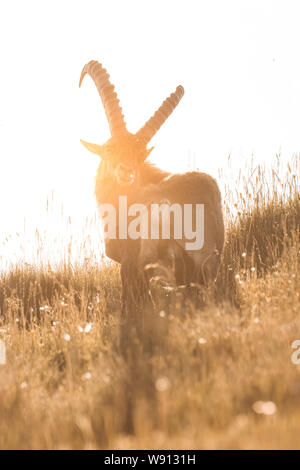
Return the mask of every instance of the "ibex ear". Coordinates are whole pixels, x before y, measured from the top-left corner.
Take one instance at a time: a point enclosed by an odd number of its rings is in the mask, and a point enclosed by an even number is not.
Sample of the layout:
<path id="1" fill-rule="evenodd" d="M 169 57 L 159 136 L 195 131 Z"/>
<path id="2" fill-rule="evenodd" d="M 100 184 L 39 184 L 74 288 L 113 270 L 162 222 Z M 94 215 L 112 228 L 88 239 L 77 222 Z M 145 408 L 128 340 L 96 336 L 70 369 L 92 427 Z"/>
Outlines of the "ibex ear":
<path id="1" fill-rule="evenodd" d="M 90 143 L 83 140 L 81 140 L 81 142 L 84 146 L 86 148 L 91 152 L 98 155 L 99 156 L 103 158 L 103 146 L 101 146 L 97 144 Z"/>

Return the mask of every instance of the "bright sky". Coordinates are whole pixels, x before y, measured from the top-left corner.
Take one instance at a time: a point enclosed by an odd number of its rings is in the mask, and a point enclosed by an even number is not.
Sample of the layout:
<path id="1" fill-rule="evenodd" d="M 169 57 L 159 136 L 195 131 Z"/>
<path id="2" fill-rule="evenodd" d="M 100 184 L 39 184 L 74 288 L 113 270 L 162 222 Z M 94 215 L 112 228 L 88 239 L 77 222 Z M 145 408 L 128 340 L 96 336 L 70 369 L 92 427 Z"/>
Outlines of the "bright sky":
<path id="1" fill-rule="evenodd" d="M 78 232 L 85 217 L 95 214 L 94 178 L 99 159 L 80 146 L 80 138 L 100 144 L 108 139 L 109 131 L 102 105 L 94 85 L 88 77 L 84 80 L 82 88 L 77 87 L 82 66 L 91 59 L 99 60 L 110 74 L 119 96 L 129 131 L 137 131 L 179 83 L 185 87 L 185 96 L 174 113 L 152 141 L 156 148 L 152 155 L 153 161 L 172 171 L 183 171 L 187 169 L 188 154 L 194 155 L 199 169 L 217 175 L 217 169 L 226 166 L 228 154 L 242 167 L 253 152 L 257 159 L 269 162 L 279 150 L 285 158 L 300 150 L 300 58 L 299 54 L 300 34 L 299 22 L 300 4 L 298 0 L 131 0 L 31 1 L 2 0 L 0 6 L 0 190 L 1 240 L 5 234 L 23 230 L 24 216 L 28 225 L 57 233 L 62 230 L 55 214 L 50 225 L 45 219 L 46 197 L 53 189 L 56 203 L 53 212 L 61 215 L 60 205 L 64 205 L 64 213 L 71 216 Z"/>

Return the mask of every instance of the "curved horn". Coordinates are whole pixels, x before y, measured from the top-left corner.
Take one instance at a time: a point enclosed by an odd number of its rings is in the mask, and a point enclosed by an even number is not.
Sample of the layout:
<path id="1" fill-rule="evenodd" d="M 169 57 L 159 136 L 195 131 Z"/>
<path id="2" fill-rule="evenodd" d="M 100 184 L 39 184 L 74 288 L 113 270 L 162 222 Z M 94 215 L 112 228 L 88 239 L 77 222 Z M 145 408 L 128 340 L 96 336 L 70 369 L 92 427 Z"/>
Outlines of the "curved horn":
<path id="1" fill-rule="evenodd" d="M 173 93 L 167 98 L 156 112 L 136 134 L 139 140 L 146 144 L 150 141 L 162 125 L 170 115 L 178 104 L 183 96 L 184 92 L 184 88 L 182 86 L 178 86 L 175 92 Z"/>
<path id="2" fill-rule="evenodd" d="M 116 92 L 114 91 L 114 87 L 109 80 L 109 75 L 99 62 L 95 61 L 89 61 L 84 67 L 81 73 L 79 84 L 80 88 L 83 79 L 86 74 L 90 75 L 96 86 L 102 101 L 112 136 L 115 136 L 127 132 L 125 122 Z"/>

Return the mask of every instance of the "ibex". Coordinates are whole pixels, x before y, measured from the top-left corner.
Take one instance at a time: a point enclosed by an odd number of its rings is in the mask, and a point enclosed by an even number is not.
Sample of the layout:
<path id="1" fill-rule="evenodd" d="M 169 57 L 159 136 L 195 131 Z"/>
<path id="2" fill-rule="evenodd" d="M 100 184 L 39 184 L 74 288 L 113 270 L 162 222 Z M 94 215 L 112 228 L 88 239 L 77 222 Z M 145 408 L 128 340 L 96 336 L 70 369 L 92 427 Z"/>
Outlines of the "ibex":
<path id="1" fill-rule="evenodd" d="M 145 302 L 149 294 L 149 270 L 144 268 L 162 265 L 172 268 L 176 285 L 188 285 L 192 283 L 206 285 L 215 280 L 224 241 L 224 227 L 220 192 L 216 181 L 207 174 L 193 171 L 182 174 L 173 174 L 163 171 L 146 161 L 153 148 L 147 149 L 147 145 L 178 104 L 184 93 L 183 86 L 178 86 L 175 92 L 168 97 L 154 114 L 136 134 L 130 133 L 127 129 L 117 95 L 106 71 L 98 61 L 91 61 L 84 66 L 81 74 L 79 87 L 86 74 L 90 75 L 96 86 L 102 101 L 112 136 L 103 146 L 82 141 L 83 145 L 90 151 L 100 156 L 101 160 L 97 173 L 95 191 L 98 204 L 110 204 L 115 207 L 118 221 L 119 211 L 119 196 L 127 196 L 128 205 L 138 202 L 147 206 L 167 201 L 168 205 L 179 204 L 184 210 L 184 204 L 204 205 L 204 242 L 202 248 L 197 250 L 186 249 L 186 238 L 176 239 L 171 235 L 168 240 L 161 237 L 157 239 L 143 238 L 137 239 L 121 238 L 117 239 L 107 236 L 105 240 L 105 250 L 107 256 L 121 264 L 122 296 L 123 312 Z"/>

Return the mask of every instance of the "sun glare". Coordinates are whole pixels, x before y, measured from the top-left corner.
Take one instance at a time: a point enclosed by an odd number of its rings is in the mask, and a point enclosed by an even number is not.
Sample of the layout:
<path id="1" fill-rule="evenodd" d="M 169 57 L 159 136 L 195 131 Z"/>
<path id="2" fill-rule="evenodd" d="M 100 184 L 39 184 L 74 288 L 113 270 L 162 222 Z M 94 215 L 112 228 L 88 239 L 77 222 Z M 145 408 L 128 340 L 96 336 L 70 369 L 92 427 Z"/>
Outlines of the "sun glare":
<path id="1" fill-rule="evenodd" d="M 54 192 L 57 205 L 63 205 L 64 215 L 72 220 L 72 237 L 78 237 L 87 218 L 94 218 L 97 210 L 94 198 L 94 178 L 99 161 L 98 157 L 87 153 L 80 143 L 80 139 L 102 144 L 109 138 L 109 130 L 99 97 L 91 79 L 86 79 L 81 91 L 77 86 L 81 69 L 89 59 L 97 59 L 107 68 L 116 87 L 129 131 L 136 132 L 153 113 L 162 100 L 182 84 L 186 91 L 179 107 L 151 143 L 155 146 L 150 159 L 162 168 L 174 172 L 198 169 L 218 177 L 220 169 L 224 172 L 229 153 L 235 169 L 243 167 L 252 155 L 259 162 L 270 163 L 278 152 L 284 160 L 300 150 L 298 111 L 300 100 L 300 70 L 297 47 L 300 34 L 297 22 L 298 2 L 289 2 L 289 6 L 277 1 L 255 2 L 221 1 L 205 2 L 191 1 L 188 7 L 178 0 L 162 2 L 154 1 L 146 11 L 142 2 L 86 2 L 84 9 L 79 2 L 53 2 L 48 7 L 36 1 L 18 2 L 19 15 L 15 17 L 15 3 L 2 6 L 0 37 L 3 47 L 1 56 L 0 119 L 0 178 L 1 218 L 0 256 L 12 257 L 18 245 L 17 233 L 24 231 L 24 218 L 30 239 L 36 230 L 51 234 L 62 234 L 62 222 L 60 216 L 49 218 L 45 210 L 47 198 Z M 99 17 L 106 18 L 99 28 Z M 164 33 L 166 20 L 168 24 L 168 34 Z M 106 19 L 114 17 L 114 24 Z M 172 10 L 172 23 L 168 18 Z"/>
<path id="2" fill-rule="evenodd" d="M 26 0 L 0 1 L 0 450 L 79 450 L 97 450 L 97 464 L 122 465 L 140 469 L 145 464 L 202 464 L 205 450 L 236 450 L 300 449 L 300 124 L 299 0 Z"/>

